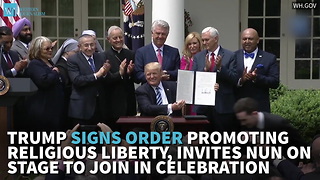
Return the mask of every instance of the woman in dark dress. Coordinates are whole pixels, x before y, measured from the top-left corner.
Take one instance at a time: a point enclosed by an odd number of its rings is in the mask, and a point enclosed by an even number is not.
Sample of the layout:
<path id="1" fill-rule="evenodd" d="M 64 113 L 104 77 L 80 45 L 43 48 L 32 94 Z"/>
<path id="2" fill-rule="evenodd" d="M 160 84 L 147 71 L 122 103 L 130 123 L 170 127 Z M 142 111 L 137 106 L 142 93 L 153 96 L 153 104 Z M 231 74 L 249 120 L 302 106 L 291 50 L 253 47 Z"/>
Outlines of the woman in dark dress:
<path id="1" fill-rule="evenodd" d="M 78 47 L 78 43 L 79 42 L 74 39 L 70 38 L 65 41 L 64 42 L 60 47 L 55 55 L 52 59 L 52 61 L 58 69 L 60 74 L 63 79 L 64 83 L 65 81 L 64 94 L 65 98 L 64 99 L 64 107 L 67 107 L 64 109 L 63 116 L 63 122 L 62 126 L 64 131 L 68 130 L 68 129 L 72 128 L 72 121 L 68 116 L 68 109 L 72 88 L 72 84 L 69 77 L 67 63 L 67 59 L 71 56 L 78 52 L 79 48 Z"/>
<path id="2" fill-rule="evenodd" d="M 54 66 L 51 60 L 52 54 L 52 49 L 53 49 L 51 40 L 43 36 L 39 36 L 34 39 L 31 43 L 29 51 L 29 56 L 30 62 L 28 67 L 26 70 L 27 76 L 30 77 L 35 84 L 38 88 L 38 91 L 33 95 L 28 98 L 26 102 L 26 106 L 28 117 L 29 126 L 30 130 L 47 131 L 53 131 L 62 130 L 61 126 L 62 122 L 61 121 L 63 113 L 64 108 L 64 95 L 63 91 L 64 85 L 63 78 L 60 76 L 58 68 Z"/>

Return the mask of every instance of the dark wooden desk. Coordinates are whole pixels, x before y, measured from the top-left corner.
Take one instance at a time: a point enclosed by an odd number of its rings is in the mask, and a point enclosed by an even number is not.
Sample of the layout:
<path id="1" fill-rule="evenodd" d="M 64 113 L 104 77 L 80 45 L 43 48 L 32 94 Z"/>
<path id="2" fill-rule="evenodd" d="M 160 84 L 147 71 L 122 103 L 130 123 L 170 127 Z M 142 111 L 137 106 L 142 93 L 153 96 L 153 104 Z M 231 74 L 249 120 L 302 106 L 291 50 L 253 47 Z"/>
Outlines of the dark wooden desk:
<path id="1" fill-rule="evenodd" d="M 117 124 L 119 124 L 121 128 L 121 135 L 125 134 L 130 131 L 134 128 L 142 128 L 146 131 L 150 131 L 150 124 L 154 117 L 147 117 L 132 116 L 128 117 L 120 117 L 117 122 Z M 174 131 L 178 131 L 184 133 L 182 134 L 186 135 L 188 131 L 196 131 L 194 132 L 204 131 L 209 122 L 208 120 L 198 119 L 200 120 L 195 119 L 191 120 L 186 120 L 185 118 L 181 117 L 172 117 L 172 118 L 174 125 Z"/>

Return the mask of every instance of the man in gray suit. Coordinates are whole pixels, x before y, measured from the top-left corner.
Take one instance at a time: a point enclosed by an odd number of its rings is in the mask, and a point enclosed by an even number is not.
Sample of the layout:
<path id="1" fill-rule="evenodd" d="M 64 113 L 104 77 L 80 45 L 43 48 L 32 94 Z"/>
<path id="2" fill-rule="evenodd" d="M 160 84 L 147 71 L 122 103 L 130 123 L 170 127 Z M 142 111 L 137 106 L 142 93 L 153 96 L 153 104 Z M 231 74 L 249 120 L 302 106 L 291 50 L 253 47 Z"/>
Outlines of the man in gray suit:
<path id="1" fill-rule="evenodd" d="M 235 98 L 234 87 L 236 85 L 237 79 L 235 57 L 234 53 L 226 49 L 222 48 L 219 44 L 219 35 L 218 30 L 213 27 L 206 27 L 202 32 L 202 37 L 203 45 L 207 48 L 194 56 L 193 69 L 195 71 L 217 72 L 217 78 L 216 82 L 219 84 L 219 88 L 216 93 L 215 106 L 196 106 L 196 110 L 197 114 L 203 114 L 207 115 L 211 123 L 211 127 L 209 131 L 215 130 L 220 131 L 232 131 L 237 130 L 238 123 L 235 119 L 233 112 L 233 106 L 235 102 Z"/>
<path id="2" fill-rule="evenodd" d="M 28 46 L 32 39 L 31 22 L 26 18 L 22 18 L 15 23 L 12 28 L 13 34 L 13 35 L 15 39 L 11 48 L 11 50 L 15 51 L 19 54 L 19 58 L 22 59 L 23 59 L 27 58 L 28 52 Z"/>
<path id="3" fill-rule="evenodd" d="M 80 123 L 81 124 L 89 124 L 93 125 L 98 123 L 96 122 L 102 122 L 105 116 L 103 113 L 106 106 L 105 97 L 104 82 L 111 66 L 105 59 L 104 53 L 95 53 L 95 42 L 94 38 L 90 35 L 81 35 L 78 41 L 79 45 L 78 45 L 80 52 L 78 52 L 69 58 L 67 62 L 68 68 L 68 72 L 70 79 L 72 83 L 72 92 L 70 97 L 69 112 L 68 111 L 69 117 L 73 119 L 74 124 Z"/>

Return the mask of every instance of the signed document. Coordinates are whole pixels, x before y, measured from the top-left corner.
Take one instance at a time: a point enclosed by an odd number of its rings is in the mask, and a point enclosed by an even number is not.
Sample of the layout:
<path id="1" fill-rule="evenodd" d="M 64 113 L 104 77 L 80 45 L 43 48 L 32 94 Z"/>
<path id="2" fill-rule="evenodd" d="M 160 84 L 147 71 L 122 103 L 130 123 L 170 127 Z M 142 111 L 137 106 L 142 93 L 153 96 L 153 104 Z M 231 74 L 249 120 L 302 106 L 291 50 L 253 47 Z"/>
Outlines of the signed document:
<path id="1" fill-rule="evenodd" d="M 177 90 L 176 101 L 185 100 L 186 104 L 193 104 L 194 86 L 194 71 L 182 70 L 178 70 L 177 86 Z"/>
<path id="2" fill-rule="evenodd" d="M 199 105 L 209 105 L 213 106 L 215 105 L 215 101 L 216 91 L 214 90 L 214 86 L 216 82 L 216 73 L 214 72 L 198 72 L 197 70 L 196 74 L 195 91 L 195 99 L 194 104 Z"/>
<path id="3" fill-rule="evenodd" d="M 215 106 L 215 99 L 216 93 L 214 89 L 214 86 L 216 82 L 216 73 L 212 72 L 198 72 L 183 70 L 178 70 L 177 91 L 177 101 L 181 100 L 185 100 L 186 104 L 207 105 Z"/>

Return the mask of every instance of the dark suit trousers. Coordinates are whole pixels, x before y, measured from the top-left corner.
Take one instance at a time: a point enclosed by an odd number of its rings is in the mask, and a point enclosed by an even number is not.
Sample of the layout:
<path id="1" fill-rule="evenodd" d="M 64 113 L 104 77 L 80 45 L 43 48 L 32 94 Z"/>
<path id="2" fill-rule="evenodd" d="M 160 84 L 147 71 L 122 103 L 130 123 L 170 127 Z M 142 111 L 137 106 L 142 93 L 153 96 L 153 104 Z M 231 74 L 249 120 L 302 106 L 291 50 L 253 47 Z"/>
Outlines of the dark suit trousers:
<path id="1" fill-rule="evenodd" d="M 97 98 L 96 100 L 95 111 L 93 115 L 90 119 L 84 119 L 72 118 L 73 126 L 77 125 L 75 124 L 86 125 L 95 125 L 100 122 L 103 123 L 107 124 L 108 125 L 106 121 L 105 122 L 105 118 L 103 118 L 102 111 L 100 105 L 100 98 L 99 96 L 95 97 Z"/>
<path id="2" fill-rule="evenodd" d="M 208 106 L 205 114 L 207 116 L 210 123 L 210 124 L 207 128 L 207 132 L 217 131 L 222 132 L 227 131 L 225 132 L 238 131 L 240 130 L 240 124 L 233 113 L 218 113 L 213 106 Z"/>

